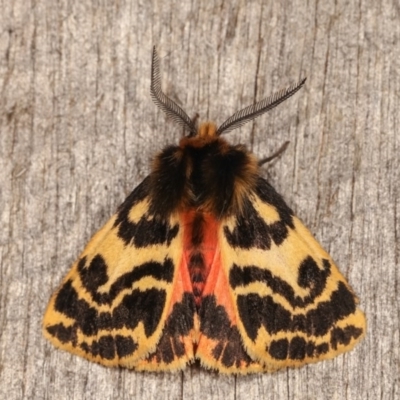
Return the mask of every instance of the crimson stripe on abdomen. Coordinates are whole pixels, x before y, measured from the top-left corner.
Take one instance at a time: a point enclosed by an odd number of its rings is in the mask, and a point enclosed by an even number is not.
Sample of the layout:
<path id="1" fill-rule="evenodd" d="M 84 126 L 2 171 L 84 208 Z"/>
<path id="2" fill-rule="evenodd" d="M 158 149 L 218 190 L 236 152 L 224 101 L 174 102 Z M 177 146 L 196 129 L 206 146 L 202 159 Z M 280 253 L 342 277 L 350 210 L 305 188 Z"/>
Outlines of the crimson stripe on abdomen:
<path id="1" fill-rule="evenodd" d="M 191 210 L 183 213 L 184 225 L 184 251 L 196 304 L 198 309 L 200 305 L 205 283 L 207 279 L 214 257 L 215 252 L 217 245 L 217 232 L 215 219 L 207 214 Z"/>

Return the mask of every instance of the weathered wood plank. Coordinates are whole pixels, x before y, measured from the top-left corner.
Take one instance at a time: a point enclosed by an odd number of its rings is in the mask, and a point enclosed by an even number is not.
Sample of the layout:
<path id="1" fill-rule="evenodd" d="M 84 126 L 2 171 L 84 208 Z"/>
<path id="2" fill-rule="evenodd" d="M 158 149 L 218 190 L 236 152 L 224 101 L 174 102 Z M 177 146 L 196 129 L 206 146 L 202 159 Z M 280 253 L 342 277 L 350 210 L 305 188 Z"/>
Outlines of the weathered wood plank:
<path id="1" fill-rule="evenodd" d="M 1 1 L 0 30 L 0 208 L 0 397 L 10 399 L 88 399 L 95 398 L 236 399 L 395 399 L 400 397 L 399 288 L 399 215 L 400 47 L 400 8 L 395 0 L 376 2 L 315 1 L 269 2 L 265 1 L 199 2 L 128 1 L 106 2 L 84 0 L 36 1 Z M 292 143 L 284 155 L 265 168 L 265 174 L 336 260 L 360 298 L 369 323 L 366 340 L 352 352 L 328 362 L 269 375 L 227 377 L 194 368 L 179 374 L 146 374 L 106 369 L 52 348 L 41 336 L 40 323 L 48 298 L 92 234 L 107 220 L 121 201 L 149 172 L 149 158 L 164 145 L 176 142 L 182 132 L 153 105 L 149 95 L 150 53 L 154 43 L 161 55 L 163 88 L 191 114 L 221 121 L 239 109 L 306 75 L 308 79 L 305 89 L 282 106 L 229 136 L 232 141 L 248 143 L 257 155 L 267 156 L 288 139 Z"/>

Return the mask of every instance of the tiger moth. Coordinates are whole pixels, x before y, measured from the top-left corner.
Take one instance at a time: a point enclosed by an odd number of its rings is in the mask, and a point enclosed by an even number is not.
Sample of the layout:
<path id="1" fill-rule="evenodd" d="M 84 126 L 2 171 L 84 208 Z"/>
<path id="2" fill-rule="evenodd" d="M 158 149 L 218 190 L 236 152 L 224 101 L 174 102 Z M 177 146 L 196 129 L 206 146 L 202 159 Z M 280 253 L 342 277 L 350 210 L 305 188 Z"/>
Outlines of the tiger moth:
<path id="1" fill-rule="evenodd" d="M 221 136 L 273 108 L 296 93 L 303 85 L 305 80 L 235 113 L 217 128 L 211 121 L 198 125 L 174 102 L 162 92 L 158 57 L 154 47 L 152 57 L 151 94 L 155 104 L 186 129 L 187 135 L 180 140 L 179 145 L 165 147 L 154 159 L 150 175 L 132 192 L 109 221 L 94 235 L 49 302 L 43 321 L 43 333 L 55 346 L 106 366 L 118 366 L 147 371 L 178 371 L 197 361 L 204 367 L 224 373 L 243 374 L 257 372 L 270 372 L 287 367 L 296 367 L 330 358 L 352 349 L 365 335 L 366 321 L 355 294 L 330 257 L 269 183 L 261 177 L 260 166 L 271 158 L 259 160 L 242 145 L 231 145 Z"/>

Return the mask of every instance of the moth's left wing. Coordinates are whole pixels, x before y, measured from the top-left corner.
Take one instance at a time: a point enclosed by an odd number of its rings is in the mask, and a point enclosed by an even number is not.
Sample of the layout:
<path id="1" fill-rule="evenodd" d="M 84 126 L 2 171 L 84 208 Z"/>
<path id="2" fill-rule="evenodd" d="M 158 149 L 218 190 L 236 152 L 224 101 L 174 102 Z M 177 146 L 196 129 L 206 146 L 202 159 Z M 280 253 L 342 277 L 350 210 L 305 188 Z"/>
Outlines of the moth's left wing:
<path id="1" fill-rule="evenodd" d="M 123 366 L 131 368 L 149 370 L 174 370 L 183 368 L 193 358 L 192 337 L 195 308 L 190 282 L 182 266 L 182 227 L 178 216 L 171 215 L 162 220 L 154 216 L 150 209 L 149 186 L 147 179 L 136 188 L 106 225 L 94 235 L 77 261 L 64 279 L 60 287 L 51 298 L 43 320 L 43 333 L 55 346 L 107 366 Z"/>
<path id="2" fill-rule="evenodd" d="M 200 314 L 200 327 L 201 333 L 197 355 L 205 365 L 223 372 L 244 373 L 260 371 L 272 371 L 285 367 L 294 367 L 331 358 L 352 348 L 364 336 L 366 327 L 365 316 L 357 306 L 358 300 L 330 257 L 285 203 L 279 194 L 263 179 L 259 177 L 256 191 L 248 196 L 242 216 L 233 216 L 221 221 L 218 236 L 218 248 L 206 287 L 205 298 L 209 308 L 204 305 Z"/>

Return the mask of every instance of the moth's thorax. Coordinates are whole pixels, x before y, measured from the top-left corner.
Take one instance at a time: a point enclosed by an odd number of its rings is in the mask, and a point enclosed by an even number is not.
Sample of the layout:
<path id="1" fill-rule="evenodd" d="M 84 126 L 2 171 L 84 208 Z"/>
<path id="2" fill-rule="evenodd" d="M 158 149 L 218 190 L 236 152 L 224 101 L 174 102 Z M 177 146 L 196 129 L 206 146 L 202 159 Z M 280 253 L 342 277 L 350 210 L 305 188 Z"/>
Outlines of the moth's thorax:
<path id="1" fill-rule="evenodd" d="M 154 212 L 162 216 L 174 212 L 180 212 L 190 209 L 210 213 L 219 219 L 232 214 L 241 212 L 245 195 L 251 193 L 254 188 L 258 171 L 258 164 L 256 158 L 242 145 L 232 145 L 216 134 L 216 126 L 209 121 L 200 125 L 196 136 L 188 136 L 181 139 L 178 146 L 169 146 L 157 155 L 153 163 L 153 170 L 151 176 L 151 196 L 154 207 Z"/>

